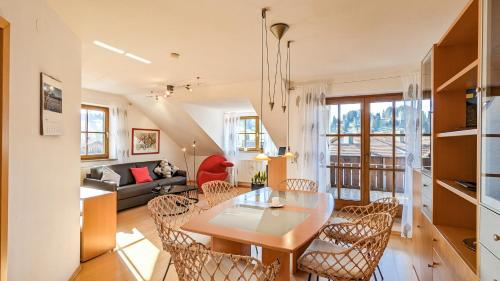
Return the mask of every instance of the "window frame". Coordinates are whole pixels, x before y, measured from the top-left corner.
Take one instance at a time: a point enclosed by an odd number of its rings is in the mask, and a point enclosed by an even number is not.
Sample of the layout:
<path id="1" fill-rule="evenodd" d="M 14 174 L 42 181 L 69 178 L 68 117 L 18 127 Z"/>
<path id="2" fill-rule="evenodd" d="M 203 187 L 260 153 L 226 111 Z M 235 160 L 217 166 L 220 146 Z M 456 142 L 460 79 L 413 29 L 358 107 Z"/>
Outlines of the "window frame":
<path id="1" fill-rule="evenodd" d="M 260 136 L 261 132 L 260 131 L 260 120 L 259 116 L 241 116 L 239 121 L 244 120 L 245 120 L 245 124 L 244 133 L 238 132 L 238 136 L 241 135 L 255 135 L 255 139 L 256 145 L 255 147 L 247 148 L 246 146 L 244 147 L 239 147 L 240 152 L 241 151 L 250 152 L 255 152 L 260 151 L 261 147 Z M 246 120 L 255 120 L 256 125 L 256 129 L 254 133 L 247 133 L 246 130 Z"/>
<path id="2" fill-rule="evenodd" d="M 86 126 L 86 130 L 84 131 L 81 130 L 81 115 L 80 118 L 80 135 L 85 132 L 86 136 L 86 155 L 81 155 L 81 160 L 96 160 L 109 159 L 109 122 L 110 116 L 108 107 L 98 106 L 92 105 L 82 104 L 80 109 L 99 111 L 104 112 L 105 119 L 104 126 L 104 132 L 98 132 L 88 131 L 88 113 L 87 115 Z M 88 155 L 88 133 L 99 133 L 104 134 L 104 154 Z"/>

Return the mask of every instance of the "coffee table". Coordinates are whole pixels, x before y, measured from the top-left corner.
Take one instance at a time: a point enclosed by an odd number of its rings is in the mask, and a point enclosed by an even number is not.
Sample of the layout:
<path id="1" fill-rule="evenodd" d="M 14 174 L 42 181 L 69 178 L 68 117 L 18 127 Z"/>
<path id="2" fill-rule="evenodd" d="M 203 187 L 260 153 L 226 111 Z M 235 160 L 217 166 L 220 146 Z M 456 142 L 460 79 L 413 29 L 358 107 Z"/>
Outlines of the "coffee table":
<path id="1" fill-rule="evenodd" d="M 153 190 L 152 192 L 155 196 L 166 195 L 171 194 L 184 196 L 193 200 L 197 203 L 199 201 L 198 196 L 198 189 L 196 186 L 188 185 L 164 185 L 158 190 Z"/>

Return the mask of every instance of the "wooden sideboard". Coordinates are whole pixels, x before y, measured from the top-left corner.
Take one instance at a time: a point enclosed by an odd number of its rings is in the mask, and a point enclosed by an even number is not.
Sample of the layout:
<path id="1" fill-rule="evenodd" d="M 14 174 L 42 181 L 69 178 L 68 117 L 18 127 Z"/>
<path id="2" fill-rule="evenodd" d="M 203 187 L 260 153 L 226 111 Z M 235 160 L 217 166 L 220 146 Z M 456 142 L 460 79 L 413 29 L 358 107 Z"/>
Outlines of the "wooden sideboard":
<path id="1" fill-rule="evenodd" d="M 84 262 L 107 252 L 111 251 L 115 248 L 116 244 L 117 210 L 117 203 L 116 192 L 111 192 L 85 187 L 80 187 L 80 202 L 81 214 L 80 218 L 81 234 L 81 241 L 80 261 Z"/>

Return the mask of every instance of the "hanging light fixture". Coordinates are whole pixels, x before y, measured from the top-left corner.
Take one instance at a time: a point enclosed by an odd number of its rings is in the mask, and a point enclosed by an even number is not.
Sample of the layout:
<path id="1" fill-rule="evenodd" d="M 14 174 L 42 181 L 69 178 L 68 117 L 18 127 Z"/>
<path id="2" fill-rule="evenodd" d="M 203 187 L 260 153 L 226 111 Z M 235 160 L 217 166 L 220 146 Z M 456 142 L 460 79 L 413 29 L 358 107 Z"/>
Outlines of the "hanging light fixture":
<path id="1" fill-rule="evenodd" d="M 267 40 L 266 15 L 267 9 L 263 7 L 261 15 L 262 16 L 261 39 L 262 39 L 261 44 L 261 76 L 260 111 L 260 132 L 262 132 L 264 118 L 263 111 L 263 106 L 264 84 L 264 44 L 266 45 L 266 52 L 267 50 Z M 267 154 L 266 155 L 262 146 L 260 152 L 255 158 L 255 160 L 262 161 L 267 161 L 271 160 Z M 269 65 L 267 69 L 268 71 L 268 83 L 269 81 Z M 266 39 L 264 43 L 264 32 L 266 35 Z M 271 109 L 275 105 L 270 103 Z M 269 61 L 267 55 L 267 63 Z M 259 137 L 259 143 L 260 141 L 260 135 Z"/>
<path id="2" fill-rule="evenodd" d="M 295 156 L 295 154 L 291 152 L 290 145 L 290 101 L 291 79 L 291 66 L 290 68 L 291 62 L 291 58 L 290 45 L 292 41 L 288 41 L 287 44 L 286 71 L 286 79 L 285 81 L 286 85 L 287 99 L 288 103 L 287 104 L 288 108 L 287 117 L 287 150 L 283 157 L 290 158 L 296 157 Z M 283 109 L 285 111 L 286 109 L 286 105 Z"/>
<path id="3" fill-rule="evenodd" d="M 281 103 L 283 112 L 287 111 L 286 110 L 286 98 L 285 94 L 286 88 L 286 81 L 283 80 L 282 62 L 281 47 L 281 40 L 289 28 L 288 24 L 282 23 L 276 23 L 271 26 L 270 29 L 273 34 L 278 40 L 276 60 L 275 69 L 274 81 L 273 92 L 273 97 L 271 109 L 272 111 L 274 104 L 274 99 L 276 92 L 276 85 L 278 81 L 278 71 L 279 73 L 280 88 L 281 98 Z M 285 85 L 285 90 L 284 87 L 284 83 Z"/>

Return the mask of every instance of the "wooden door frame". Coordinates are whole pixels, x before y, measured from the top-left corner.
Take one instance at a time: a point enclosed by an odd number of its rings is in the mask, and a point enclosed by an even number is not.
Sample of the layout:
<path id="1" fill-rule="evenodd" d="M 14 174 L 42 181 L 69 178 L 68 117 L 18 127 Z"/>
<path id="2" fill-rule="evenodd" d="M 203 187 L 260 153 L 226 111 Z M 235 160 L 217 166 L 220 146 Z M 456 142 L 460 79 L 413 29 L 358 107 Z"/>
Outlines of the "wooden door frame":
<path id="1" fill-rule="evenodd" d="M 363 95 L 355 96 L 333 97 L 327 98 L 326 104 L 336 104 L 357 103 L 361 103 L 361 137 L 362 141 L 361 152 L 361 188 L 360 201 L 345 200 L 338 198 L 335 203 L 335 208 L 338 209 L 348 205 L 362 205 L 370 203 L 370 192 L 368 184 L 369 182 L 369 166 L 370 138 L 370 114 L 364 112 L 369 110 L 369 102 L 375 102 L 392 101 L 399 98 L 402 100 L 402 93 L 388 93 L 386 94 Z M 393 181 L 393 188 L 395 188 L 395 184 Z M 395 145 L 393 143 L 393 151 Z M 340 181 L 340 177 L 336 180 Z M 340 156 L 340 150 L 339 152 L 339 158 Z"/>
<path id="2" fill-rule="evenodd" d="M 1 53 L 0 60 L 0 113 L 1 117 L 0 124 L 0 158 L 1 163 L 0 172 L 0 281 L 7 281 L 7 248 L 8 242 L 7 238 L 8 232 L 8 174 L 9 170 L 8 166 L 9 162 L 9 144 L 8 140 L 9 136 L 9 78 L 10 48 L 10 23 L 0 16 L 0 49 Z"/>

